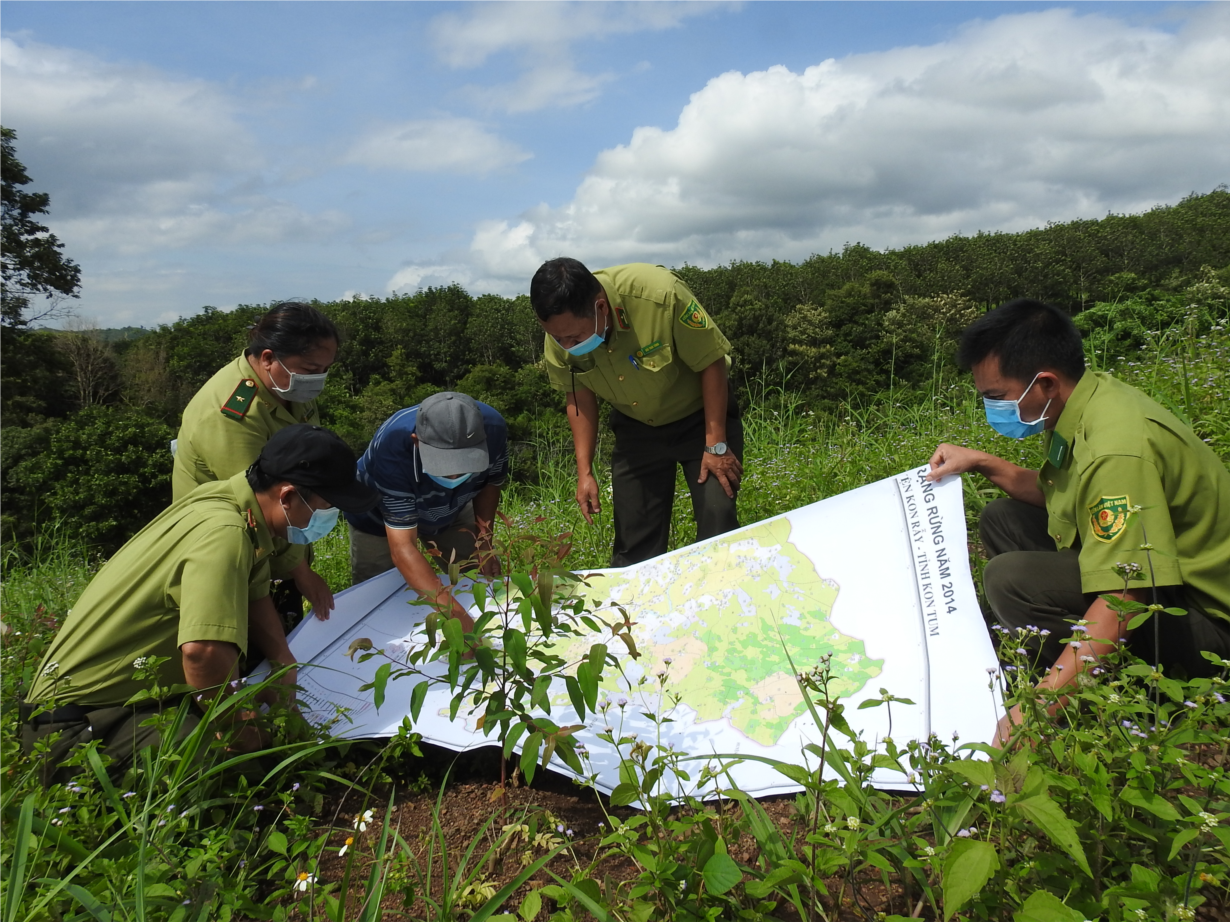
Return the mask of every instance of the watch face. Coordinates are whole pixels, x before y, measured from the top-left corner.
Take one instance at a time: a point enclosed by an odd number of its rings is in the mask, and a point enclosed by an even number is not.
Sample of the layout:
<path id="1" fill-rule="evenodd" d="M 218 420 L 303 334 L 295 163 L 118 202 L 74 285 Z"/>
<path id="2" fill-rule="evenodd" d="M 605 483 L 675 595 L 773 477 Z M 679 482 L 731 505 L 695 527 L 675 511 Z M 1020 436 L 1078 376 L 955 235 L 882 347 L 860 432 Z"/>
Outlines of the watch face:
<path id="1" fill-rule="evenodd" d="M 719 455 L 724 455 L 727 450 L 727 446 L 725 442 L 719 442 L 712 446 L 707 447 L 706 451 L 712 454 Z"/>

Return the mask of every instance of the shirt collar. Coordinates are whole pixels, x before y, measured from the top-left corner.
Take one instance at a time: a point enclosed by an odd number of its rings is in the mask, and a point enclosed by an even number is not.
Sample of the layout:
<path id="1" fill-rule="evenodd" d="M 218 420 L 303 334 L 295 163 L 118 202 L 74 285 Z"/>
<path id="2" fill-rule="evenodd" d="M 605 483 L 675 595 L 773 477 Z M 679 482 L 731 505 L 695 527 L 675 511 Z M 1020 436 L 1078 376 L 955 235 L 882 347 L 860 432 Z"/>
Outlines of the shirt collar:
<path id="1" fill-rule="evenodd" d="M 1082 376 L 1066 402 L 1055 427 L 1054 431 L 1071 444 L 1079 426 L 1083 413 L 1099 383 L 1095 373 L 1086 371 Z"/>

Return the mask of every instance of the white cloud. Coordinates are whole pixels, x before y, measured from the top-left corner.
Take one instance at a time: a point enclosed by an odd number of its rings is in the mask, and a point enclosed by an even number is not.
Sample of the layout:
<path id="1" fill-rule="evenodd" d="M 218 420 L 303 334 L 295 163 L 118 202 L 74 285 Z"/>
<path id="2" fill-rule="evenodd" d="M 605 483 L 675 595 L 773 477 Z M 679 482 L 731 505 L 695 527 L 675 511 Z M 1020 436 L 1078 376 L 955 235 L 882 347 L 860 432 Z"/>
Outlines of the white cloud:
<path id="1" fill-rule="evenodd" d="M 511 142 L 487 131 L 480 123 L 470 119 L 455 117 L 441 117 L 433 119 L 409 121 L 377 127 L 359 139 L 347 154 L 344 161 L 370 167 L 420 172 L 444 172 L 482 175 L 529 159 L 532 155 Z"/>
<path id="2" fill-rule="evenodd" d="M 692 96 L 673 129 L 637 128 L 628 143 L 601 153 L 567 205 L 532 209 L 513 221 L 486 221 L 475 230 L 467 260 L 470 277 L 502 280 L 497 290 L 523 290 L 540 261 L 565 253 L 599 265 L 632 260 L 713 265 L 732 259 L 801 258 L 857 241 L 881 248 L 983 230 L 1016 230 L 1065 219 L 1141 210 L 1230 179 L 1230 7 L 1215 4 L 1197 9 L 1178 34 L 1059 9 L 972 22 L 949 42 L 825 61 L 797 74 L 781 66 L 749 74 L 721 74 Z"/>
<path id="3" fill-rule="evenodd" d="M 268 194 L 264 174 L 270 168 L 243 122 L 240 103 L 211 82 L 173 76 L 147 66 L 112 63 L 75 50 L 6 38 L 0 41 L 5 126 L 18 132 L 18 152 L 41 191 L 50 192 L 54 207 L 49 222 L 73 253 L 104 252 L 129 254 L 194 245 L 226 246 L 317 237 L 347 224 L 341 214 L 308 215 Z"/>
<path id="4" fill-rule="evenodd" d="M 452 68 L 473 68 L 483 65 L 490 57 L 508 52 L 516 54 L 523 72 L 516 80 L 499 86 L 469 87 L 466 96 L 486 107 L 515 113 L 578 105 L 597 97 L 602 86 L 616 77 L 608 68 L 594 74 L 577 68 L 573 46 L 583 42 L 582 60 L 607 60 L 608 50 L 601 44 L 603 40 L 644 31 L 658 31 L 679 26 L 687 17 L 709 14 L 725 5 L 692 3 L 628 3 L 500 2 L 467 5 L 465 14 L 446 13 L 433 20 L 431 31 L 439 57 Z"/>

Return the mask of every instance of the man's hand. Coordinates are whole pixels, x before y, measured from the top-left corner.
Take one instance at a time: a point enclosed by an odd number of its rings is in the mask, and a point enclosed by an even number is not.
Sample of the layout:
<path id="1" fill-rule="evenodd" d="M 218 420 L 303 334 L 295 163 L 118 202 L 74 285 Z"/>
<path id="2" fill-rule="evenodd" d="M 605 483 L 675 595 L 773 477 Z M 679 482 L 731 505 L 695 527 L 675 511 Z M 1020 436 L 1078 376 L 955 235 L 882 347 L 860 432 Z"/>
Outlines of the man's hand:
<path id="1" fill-rule="evenodd" d="M 476 553 L 480 562 L 479 571 L 483 576 L 492 579 L 498 578 L 502 572 L 501 562 L 498 554 L 494 553 L 490 547 L 478 549 Z"/>
<path id="2" fill-rule="evenodd" d="M 600 513 L 601 509 L 599 497 L 599 487 L 596 479 L 589 471 L 582 471 L 578 476 L 578 480 L 576 492 L 576 500 L 583 516 L 588 524 L 593 524 L 593 515 Z"/>
<path id="3" fill-rule="evenodd" d="M 297 667 L 293 665 L 277 680 L 277 687 L 268 686 L 254 696 L 257 702 L 268 705 L 272 707 L 280 702 L 289 708 L 296 709 L 295 699 L 297 680 Z M 284 664 L 270 661 L 271 672 L 277 672 Z"/>
<path id="4" fill-rule="evenodd" d="M 928 481 L 935 482 L 947 476 L 979 471 L 984 462 L 993 457 L 984 452 L 952 444 L 944 443 L 938 446 L 929 461 L 931 471 L 925 476 Z"/>
<path id="5" fill-rule="evenodd" d="M 335 606 L 333 594 L 325 580 L 311 569 L 304 563 L 301 569 L 297 568 L 293 575 L 296 586 L 304 597 L 309 601 L 313 613 L 318 620 L 328 620 L 331 612 Z"/>
<path id="6" fill-rule="evenodd" d="M 703 452 L 701 460 L 701 469 L 697 483 L 702 485 L 708 478 L 711 473 L 718 479 L 730 499 L 735 499 L 735 493 L 740 483 L 743 471 L 742 462 L 729 450 L 725 455 L 717 455 L 707 452 Z"/>

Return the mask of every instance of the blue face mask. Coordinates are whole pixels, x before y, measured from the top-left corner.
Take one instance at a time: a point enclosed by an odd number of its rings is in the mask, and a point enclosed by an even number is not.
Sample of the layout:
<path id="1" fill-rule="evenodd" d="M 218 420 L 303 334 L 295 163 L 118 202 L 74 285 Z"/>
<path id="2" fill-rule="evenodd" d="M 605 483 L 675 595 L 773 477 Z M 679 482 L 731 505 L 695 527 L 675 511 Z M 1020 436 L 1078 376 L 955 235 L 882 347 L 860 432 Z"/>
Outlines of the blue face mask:
<path id="1" fill-rule="evenodd" d="M 574 356 L 583 356 L 593 351 L 603 344 L 605 337 L 605 329 L 602 335 L 597 332 L 597 324 L 598 320 L 597 313 L 595 309 L 595 331 L 590 337 L 579 343 L 571 347 L 567 347 L 565 351 Z"/>
<path id="2" fill-rule="evenodd" d="M 1000 400 L 984 398 L 984 404 L 987 421 L 992 428 L 999 433 L 1010 438 L 1021 439 L 1042 431 L 1047 418 L 1045 414 L 1050 404 L 1049 399 L 1041 416 L 1033 422 L 1025 422 L 1020 418 L 1019 404 L 1037 379 L 1036 375 L 1021 396 L 1015 400 Z"/>
<path id="3" fill-rule="evenodd" d="M 428 473 L 427 476 L 438 484 L 448 489 L 453 489 L 459 486 L 471 477 L 473 473 L 467 473 L 453 477 L 444 477 Z"/>
<path id="4" fill-rule="evenodd" d="M 287 539 L 289 543 L 299 545 L 307 545 L 319 540 L 329 534 L 335 526 L 338 520 L 340 510 L 336 507 L 325 509 L 314 509 L 308 524 L 305 528 L 300 528 L 290 523 L 284 505 L 282 510 L 287 517 Z"/>

